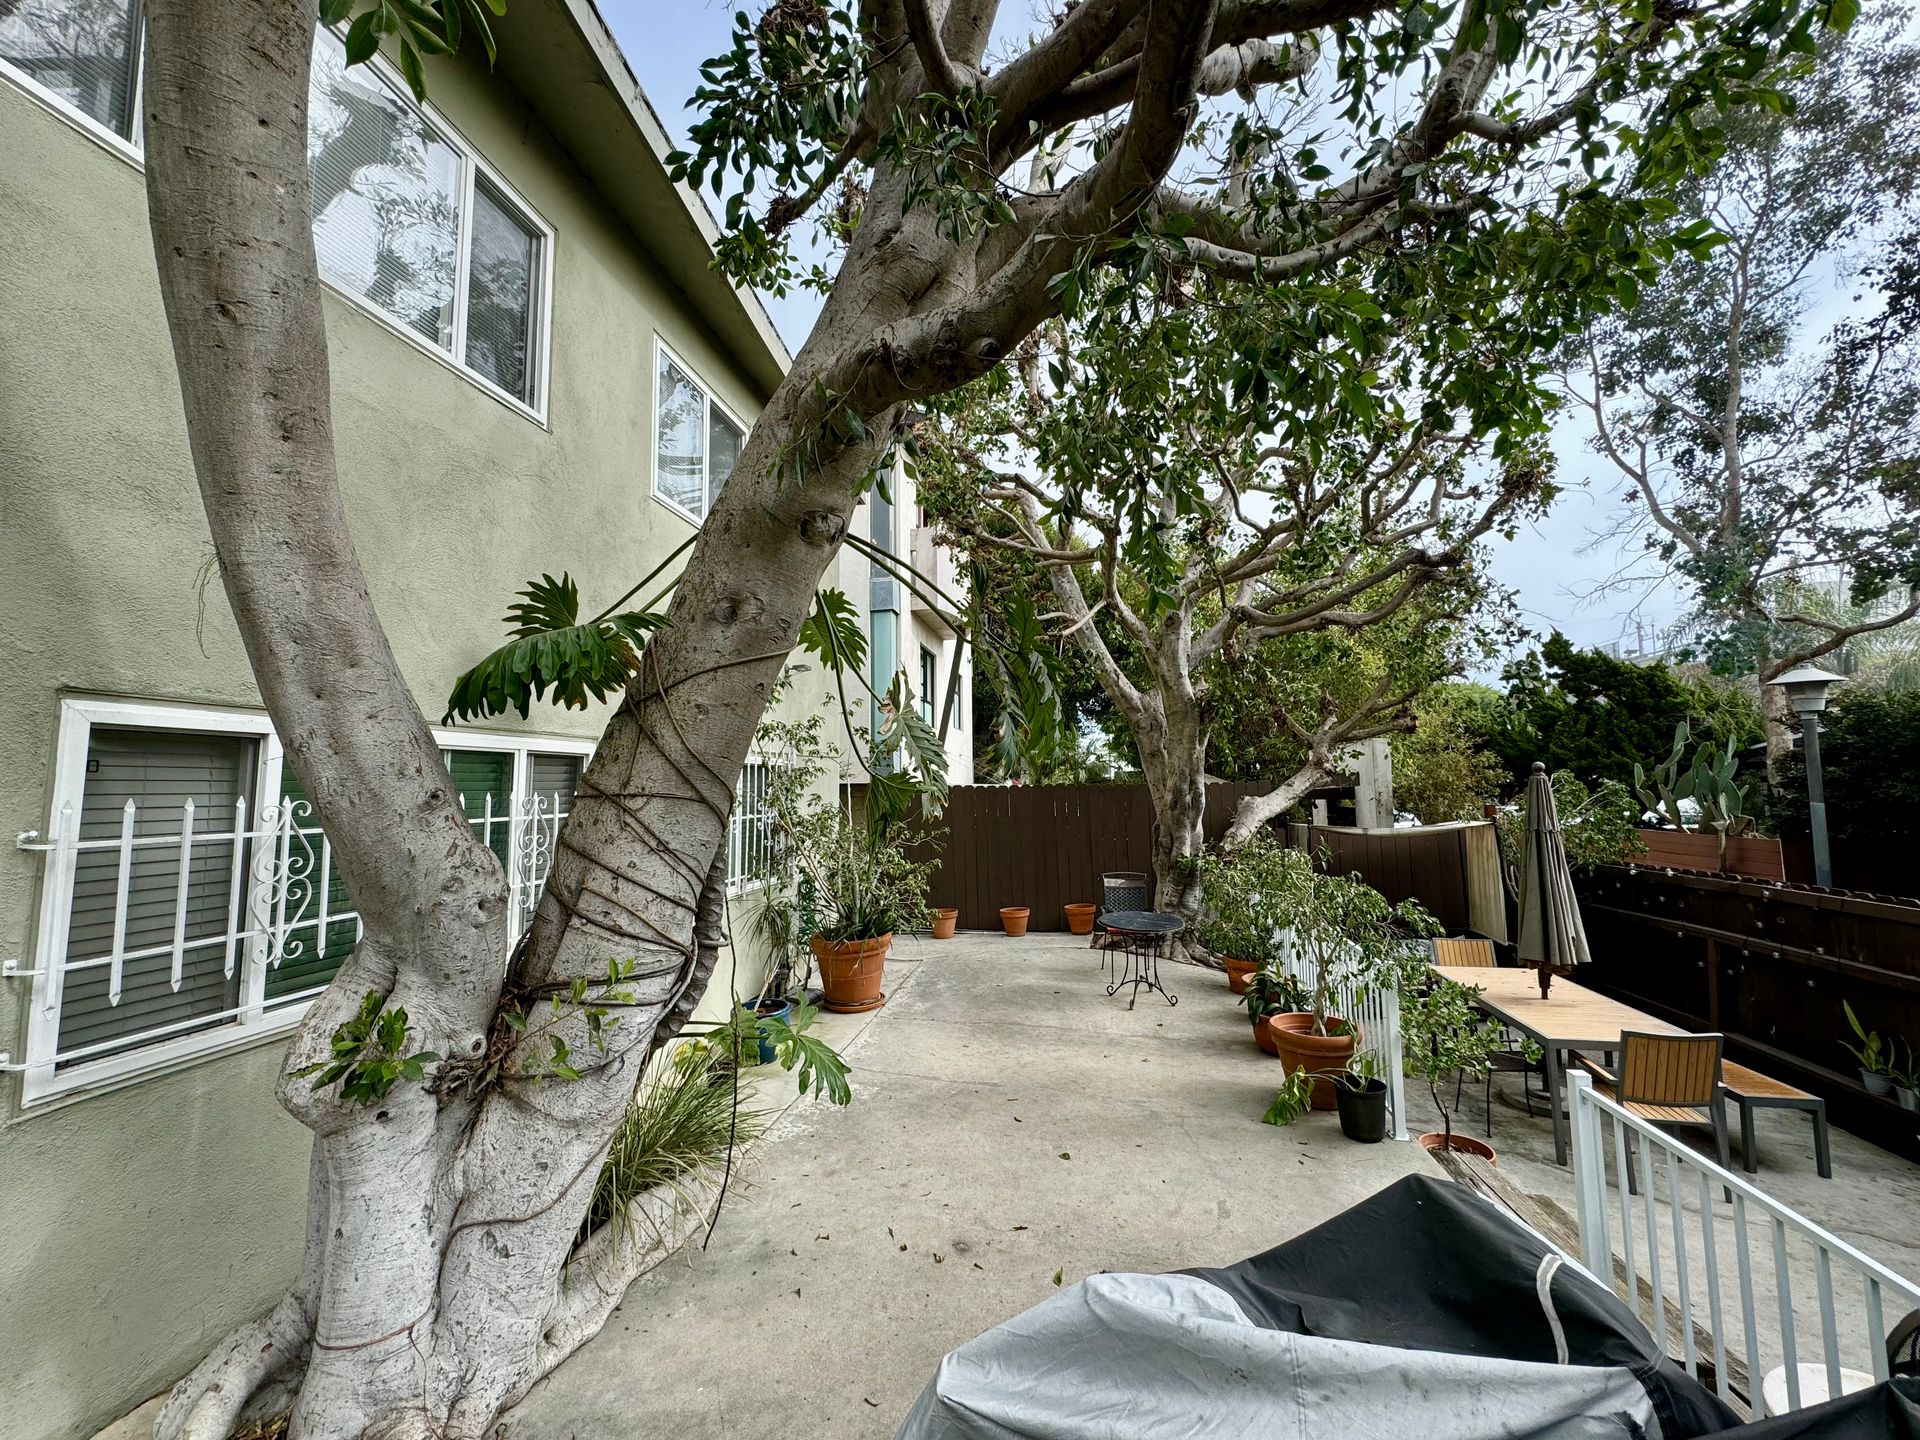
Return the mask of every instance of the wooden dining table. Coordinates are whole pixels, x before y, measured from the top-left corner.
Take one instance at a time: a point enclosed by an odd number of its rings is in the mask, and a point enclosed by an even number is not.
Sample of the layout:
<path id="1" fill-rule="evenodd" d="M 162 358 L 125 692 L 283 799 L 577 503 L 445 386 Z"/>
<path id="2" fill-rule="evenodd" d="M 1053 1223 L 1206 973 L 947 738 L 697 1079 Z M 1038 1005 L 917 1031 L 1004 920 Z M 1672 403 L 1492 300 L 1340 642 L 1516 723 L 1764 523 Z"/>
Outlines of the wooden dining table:
<path id="1" fill-rule="evenodd" d="M 1584 1050 L 1612 1053 L 1619 1049 L 1622 1031 L 1662 1034 L 1684 1034 L 1676 1027 L 1557 975 L 1552 981 L 1549 999 L 1541 999 L 1537 971 L 1531 967 L 1431 967 L 1437 974 L 1481 991 L 1476 1004 L 1485 1012 L 1532 1039 L 1543 1050 L 1556 1157 L 1560 1165 L 1568 1164 L 1569 1135 L 1563 1100 L 1564 1076 L 1569 1052 Z"/>

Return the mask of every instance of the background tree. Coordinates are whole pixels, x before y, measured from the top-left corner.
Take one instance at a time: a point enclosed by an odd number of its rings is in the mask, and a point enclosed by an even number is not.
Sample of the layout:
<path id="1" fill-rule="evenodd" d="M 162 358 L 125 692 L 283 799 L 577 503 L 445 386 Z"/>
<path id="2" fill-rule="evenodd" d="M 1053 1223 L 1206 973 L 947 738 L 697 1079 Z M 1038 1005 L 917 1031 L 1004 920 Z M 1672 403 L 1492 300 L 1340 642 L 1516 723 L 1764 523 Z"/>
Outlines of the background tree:
<path id="1" fill-rule="evenodd" d="M 1664 662 L 1641 664 L 1578 648 L 1556 631 L 1539 649 L 1506 667 L 1504 703 L 1482 717 L 1484 743 L 1506 770 L 1502 789 L 1511 794 L 1523 788 L 1532 764 L 1539 760 L 1553 774 L 1568 773 L 1590 786 L 1609 781 L 1629 787 L 1635 763 L 1650 767 L 1669 753 L 1677 725 L 1690 723 L 1696 740 L 1722 747 L 1729 738 L 1742 747 L 1760 739 L 1757 701 L 1746 692 L 1702 676 L 1685 679 Z"/>
<path id="2" fill-rule="evenodd" d="M 1435 685 L 1422 693 L 1412 707 L 1412 727 L 1391 741 L 1395 805 L 1425 824 L 1481 818 L 1485 804 L 1498 798 L 1507 787 L 1508 770 L 1485 746 L 1484 737 L 1502 701 L 1498 692 L 1485 685 L 1456 682 Z"/>
<path id="3" fill-rule="evenodd" d="M 539 605 L 519 616 L 525 665 L 489 704 L 617 694 L 620 701 L 579 786 L 529 932 L 508 954 L 506 877 L 467 825 L 425 715 L 408 689 L 369 596 L 338 484 L 307 156 L 312 0 L 149 0 L 142 98 L 150 229 L 195 470 L 226 595 L 276 732 L 328 835 L 365 935 L 291 1041 L 278 1098 L 315 1135 L 304 1265 L 287 1296 L 218 1347 L 163 1407 L 161 1438 L 225 1436 L 244 1413 L 290 1408 L 292 1440 L 421 1433 L 470 1440 L 604 1323 L 641 1251 L 600 1232 L 575 1245 L 601 1163 L 647 1056 L 681 1025 L 705 987 L 722 940 L 725 819 L 759 719 L 857 503 L 896 436 L 903 411 L 988 374 L 1052 315 L 1123 309 L 1143 274 L 1171 266 L 1294 304 L 1298 315 L 1248 354 L 1261 386 L 1283 388 L 1321 373 L 1302 327 L 1366 317 L 1314 277 L 1350 265 L 1526 276 L 1569 300 L 1652 270 L 1674 242 L 1645 234 L 1662 191 L 1715 148 L 1711 108 L 1765 95 L 1768 64 L 1852 1 L 1732 0 L 1651 8 L 1581 0 L 1086 0 L 987 65 L 994 0 L 863 0 L 856 11 L 785 1 L 739 18 L 730 51 L 707 66 L 686 181 L 741 177 L 721 255 L 732 276 L 776 288 L 813 278 L 827 291 L 820 315 L 714 503 L 660 622 Z M 478 41 L 505 0 L 324 0 L 356 63 L 384 45 L 419 92 L 433 55 Z M 840 244 L 832 271 L 802 276 L 786 235 L 806 215 L 824 216 Z M 384 1095 L 306 1075 L 346 1047 L 363 1077 L 400 1066 Z M 539 1053 L 521 1043 L 528 1011 L 559 1000 Z M 1232 147 L 1237 189 L 1227 192 L 1215 142 Z"/>
<path id="4" fill-rule="evenodd" d="M 1545 395 L 1518 378 L 1545 365 L 1536 322 L 1499 296 L 1498 270 L 1429 272 L 1416 264 L 1395 269 L 1377 305 L 1346 266 L 1329 271 L 1312 296 L 1347 311 L 1342 325 L 1291 293 L 1277 303 L 1173 276 L 1114 313 L 1048 327 L 1020 350 L 1015 368 L 962 391 L 919 436 L 922 504 L 974 553 L 1010 552 L 1047 580 L 1055 630 L 1085 657 L 1138 758 L 1154 811 L 1157 906 L 1190 914 L 1196 905 L 1207 765 L 1222 676 L 1269 680 L 1254 708 L 1297 752 L 1269 795 L 1243 801 L 1225 839 L 1234 845 L 1336 773 L 1348 745 L 1401 727 L 1415 694 L 1456 665 L 1456 635 L 1484 593 L 1472 563 L 1480 540 L 1547 496 L 1538 454 L 1524 439 L 1543 430 Z M 1243 357 L 1289 325 L 1297 328 L 1286 383 L 1268 385 Z M 1482 332 L 1479 345 L 1436 344 L 1430 324 L 1436 310 Z"/>
<path id="5" fill-rule="evenodd" d="M 1630 483 L 1625 531 L 1640 535 L 1661 572 L 1681 578 L 1695 599 L 1694 621 L 1717 668 L 1768 678 L 1841 648 L 1849 639 L 1920 616 L 1920 372 L 1913 315 L 1896 304 L 1878 305 L 1867 292 L 1898 277 L 1857 273 L 1883 253 L 1890 229 L 1912 222 L 1920 164 L 1920 47 L 1905 36 L 1908 11 L 1889 11 L 1852 35 L 1831 37 L 1791 66 L 1780 99 L 1726 118 L 1725 160 L 1678 187 L 1675 224 L 1711 225 L 1726 243 L 1672 267 L 1626 311 L 1597 325 L 1581 357 L 1585 381 L 1572 387 L 1592 416 L 1595 449 Z M 1811 564 L 1844 580 L 1868 612 L 1850 615 L 1807 603 L 1798 572 Z M 1822 289 L 1838 274 L 1854 284 L 1851 312 L 1814 342 Z M 1764 687 L 1770 769 L 1790 743 L 1783 698 Z"/>

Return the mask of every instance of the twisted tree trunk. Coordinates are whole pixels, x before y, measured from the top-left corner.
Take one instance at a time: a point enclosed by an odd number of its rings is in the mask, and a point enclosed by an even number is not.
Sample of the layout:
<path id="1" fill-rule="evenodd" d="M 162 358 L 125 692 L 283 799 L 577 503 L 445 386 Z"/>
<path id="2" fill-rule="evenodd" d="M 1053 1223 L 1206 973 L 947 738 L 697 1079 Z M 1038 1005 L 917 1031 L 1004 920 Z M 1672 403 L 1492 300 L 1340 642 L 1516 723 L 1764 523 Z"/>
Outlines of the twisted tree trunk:
<path id="1" fill-rule="evenodd" d="M 313 12 L 295 0 L 154 0 L 149 15 L 145 129 L 151 226 L 195 464 L 225 588 L 268 710 L 329 834 L 366 936 L 297 1032 L 278 1091 L 283 1105 L 315 1133 L 306 1251 L 299 1281 L 271 1314 L 242 1328 L 173 1391 L 156 1428 L 161 1440 L 223 1436 L 242 1414 L 291 1406 L 295 1440 L 398 1434 L 473 1437 L 598 1325 L 624 1288 L 617 1258 L 590 1246 L 590 1274 L 568 1277 L 569 1260 L 606 1146 L 649 1051 L 678 1028 L 702 993 L 722 940 L 722 841 L 734 783 L 772 686 L 889 428 L 884 412 L 861 443 L 824 444 L 798 481 L 781 457 L 819 424 L 813 386 L 850 334 L 866 334 L 904 309 L 899 291 L 878 287 L 838 297 L 759 421 L 693 552 L 669 615 L 585 773 L 529 936 L 509 964 L 506 878 L 466 823 L 430 728 L 396 663 L 366 589 L 334 468 L 326 343 L 311 233 L 305 148 Z M 400 1083 L 377 1107 L 351 1104 L 293 1072 L 326 1055 L 331 1035 L 371 991 L 407 1012 L 410 1045 L 450 1057 L 435 1087 Z M 609 960 L 631 967 L 605 1053 L 593 1050 L 584 1015 L 568 1008 L 552 1029 L 573 1051 L 582 1079 L 540 1083 L 499 1017 L 504 1001 L 540 1005 L 581 977 L 604 988 Z M 465 1083 L 504 1054 L 497 1084 Z M 899 226 L 891 240 L 910 259 L 917 237 Z M 926 262 L 916 291 L 939 284 L 937 261 Z"/>

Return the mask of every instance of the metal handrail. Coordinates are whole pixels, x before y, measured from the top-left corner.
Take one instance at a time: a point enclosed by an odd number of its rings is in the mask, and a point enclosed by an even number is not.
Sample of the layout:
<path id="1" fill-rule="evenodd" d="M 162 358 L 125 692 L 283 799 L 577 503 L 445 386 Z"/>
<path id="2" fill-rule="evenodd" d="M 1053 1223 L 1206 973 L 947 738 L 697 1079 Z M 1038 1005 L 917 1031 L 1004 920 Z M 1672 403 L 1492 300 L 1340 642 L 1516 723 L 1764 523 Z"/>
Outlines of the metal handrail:
<path id="1" fill-rule="evenodd" d="M 1796 1212 L 1741 1175 L 1722 1166 L 1596 1091 L 1591 1076 L 1574 1070 L 1567 1078 L 1582 1263 L 1597 1279 L 1615 1289 L 1611 1224 L 1606 1196 L 1608 1150 L 1605 1121 L 1613 1121 L 1612 1152 L 1616 1177 L 1624 1184 L 1632 1159 L 1639 1161 L 1645 1268 L 1655 1327 L 1665 1327 L 1664 1271 L 1655 1195 L 1656 1159 L 1664 1156 L 1668 1197 L 1668 1219 L 1684 1365 L 1690 1374 L 1698 1374 L 1686 1207 L 1681 1202 L 1681 1172 L 1692 1170 L 1698 1191 L 1698 1230 L 1707 1292 L 1707 1333 L 1717 1388 L 1729 1399 L 1727 1344 L 1715 1216 L 1716 1191 L 1730 1208 L 1747 1372 L 1757 1387 L 1760 1371 L 1760 1320 L 1754 1292 L 1753 1220 L 1770 1232 L 1779 1325 L 1778 1337 L 1790 1410 L 1803 1404 L 1788 1241 L 1795 1237 L 1813 1246 L 1821 1348 L 1829 1395 L 1840 1396 L 1843 1384 L 1834 1271 L 1836 1264 L 1860 1278 L 1870 1362 L 1876 1381 L 1888 1378 L 1886 1304 L 1889 1297 L 1907 1308 L 1920 1308 L 1920 1287 L 1843 1239 Z M 1635 1305 L 1641 1278 L 1627 1193 L 1620 1191 L 1621 1249 L 1627 1303 Z"/>

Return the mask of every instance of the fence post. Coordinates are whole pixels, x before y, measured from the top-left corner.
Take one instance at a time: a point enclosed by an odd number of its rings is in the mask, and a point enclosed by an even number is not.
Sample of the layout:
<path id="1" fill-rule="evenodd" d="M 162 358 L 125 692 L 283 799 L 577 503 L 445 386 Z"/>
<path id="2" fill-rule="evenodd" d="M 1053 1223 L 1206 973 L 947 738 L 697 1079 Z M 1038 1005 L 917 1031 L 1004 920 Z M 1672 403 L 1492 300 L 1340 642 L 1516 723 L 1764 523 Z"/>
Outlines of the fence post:
<path id="1" fill-rule="evenodd" d="M 1606 1177 L 1601 1130 L 1603 1121 L 1592 1102 L 1592 1076 L 1576 1069 L 1565 1076 L 1572 1136 L 1572 1155 L 1577 1203 L 1577 1217 L 1583 1264 L 1603 1286 L 1612 1287 L 1612 1258 L 1606 1206 Z"/>
<path id="2" fill-rule="evenodd" d="M 1406 1082 L 1404 1064 L 1404 1047 L 1400 1016 L 1400 996 L 1396 986 L 1386 986 L 1383 991 L 1382 1012 L 1387 1021 L 1386 1053 L 1383 1057 L 1394 1120 L 1394 1139 L 1404 1142 L 1410 1138 L 1406 1124 Z"/>

